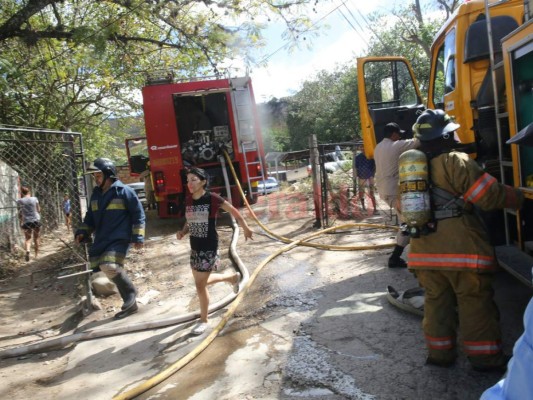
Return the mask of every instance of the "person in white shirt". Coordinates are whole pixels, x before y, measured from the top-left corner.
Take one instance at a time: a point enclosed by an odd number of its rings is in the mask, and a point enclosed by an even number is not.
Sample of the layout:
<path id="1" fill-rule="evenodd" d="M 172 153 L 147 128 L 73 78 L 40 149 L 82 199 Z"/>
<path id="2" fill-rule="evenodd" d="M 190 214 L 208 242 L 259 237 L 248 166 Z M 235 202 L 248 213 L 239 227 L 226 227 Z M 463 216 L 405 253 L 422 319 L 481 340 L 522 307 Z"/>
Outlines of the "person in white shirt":
<path id="1" fill-rule="evenodd" d="M 388 123 L 384 129 L 384 137 L 382 141 L 378 143 L 374 151 L 374 158 L 376 165 L 376 171 L 375 180 L 379 196 L 384 201 L 392 208 L 395 208 L 399 219 L 401 219 L 398 194 L 399 174 L 398 160 L 401 154 L 410 149 L 416 148 L 420 145 L 418 139 L 410 139 L 406 140 L 402 139 L 403 129 L 402 131 L 397 123 Z M 409 242 L 409 237 L 404 235 L 399 230 L 396 239 L 396 245 L 388 262 L 388 268 L 406 268 L 407 264 L 401 257 L 405 247 Z"/>

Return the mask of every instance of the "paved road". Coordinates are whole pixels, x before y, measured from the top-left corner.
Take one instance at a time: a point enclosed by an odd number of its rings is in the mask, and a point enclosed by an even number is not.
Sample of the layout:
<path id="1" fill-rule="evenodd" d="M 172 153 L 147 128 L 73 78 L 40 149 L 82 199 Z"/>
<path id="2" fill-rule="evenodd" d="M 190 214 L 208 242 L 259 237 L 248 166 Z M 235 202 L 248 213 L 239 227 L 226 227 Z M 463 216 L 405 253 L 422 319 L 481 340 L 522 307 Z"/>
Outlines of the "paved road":
<path id="1" fill-rule="evenodd" d="M 386 285 L 393 284 L 398 290 L 413 287 L 417 282 L 407 270 L 391 270 L 385 268 L 388 250 L 369 250 L 354 252 L 335 252 L 299 247 L 278 257 L 265 267 L 226 328 L 200 356 L 160 385 L 141 395 L 141 399 L 225 400 L 236 399 L 334 400 L 347 399 L 404 399 L 459 400 L 478 399 L 482 391 L 500 379 L 499 374 L 484 374 L 473 372 L 462 354 L 454 368 L 446 369 L 424 366 L 425 350 L 420 318 L 393 308 L 384 298 Z M 50 351 L 43 360 L 39 354 L 23 360 L 7 360 L 0 364 L 2 376 L 12 376 L 18 371 L 17 384 L 24 385 L 24 371 L 39 369 L 39 378 L 26 384 L 41 399 L 109 399 L 138 385 L 178 360 L 197 346 L 203 339 L 189 335 L 191 322 L 164 328 L 82 342 L 73 347 L 59 351 Z M 502 272 L 496 283 L 496 298 L 501 310 L 506 352 L 511 352 L 513 343 L 522 332 L 521 316 L 532 292 Z M 187 292 L 160 305 L 149 305 L 141 308 L 140 312 L 122 321 L 103 321 L 103 328 L 173 316 L 191 308 L 193 287 Z M 261 234 L 245 245 L 241 235 L 239 250 L 251 273 L 263 259 L 283 246 Z M 339 245 L 388 241 L 391 232 L 353 229 L 350 233 L 329 235 L 319 240 Z M 312 218 L 280 219 L 267 222 L 274 231 L 287 236 L 311 230 Z M 230 289 L 228 285 L 216 285 L 212 290 L 213 299 L 221 298 Z M 187 260 L 187 246 L 181 246 L 178 260 Z M 8 390 L 6 386 L 0 393 L 9 393 L 11 399 L 26 398 Z M 219 313 L 211 318 L 214 326 L 220 318 Z M 373 222 L 383 222 L 379 216 Z"/>
<path id="2" fill-rule="evenodd" d="M 443 399 L 478 399 L 483 390 L 496 382 L 501 377 L 496 373 L 483 374 L 473 371 L 462 354 L 454 368 L 444 369 L 424 365 L 426 355 L 420 318 L 391 307 L 384 297 L 386 284 L 392 284 L 402 290 L 417 284 L 412 274 L 405 270 L 386 269 L 387 251 L 334 252 L 297 248 L 276 259 L 267 266 L 236 317 L 210 348 L 197 359 L 163 384 L 142 395 L 141 399 L 285 399 L 290 400 L 385 399 Z M 521 316 L 531 292 L 504 273 L 500 273 L 496 285 L 496 299 L 501 308 L 506 352 L 511 352 L 513 343 L 522 331 Z M 257 240 L 244 258 L 251 265 L 270 254 L 280 245 L 262 238 Z M 330 240 L 336 244 L 348 244 L 361 238 L 361 234 L 340 235 Z M 278 231 L 291 231 L 278 221 Z"/>

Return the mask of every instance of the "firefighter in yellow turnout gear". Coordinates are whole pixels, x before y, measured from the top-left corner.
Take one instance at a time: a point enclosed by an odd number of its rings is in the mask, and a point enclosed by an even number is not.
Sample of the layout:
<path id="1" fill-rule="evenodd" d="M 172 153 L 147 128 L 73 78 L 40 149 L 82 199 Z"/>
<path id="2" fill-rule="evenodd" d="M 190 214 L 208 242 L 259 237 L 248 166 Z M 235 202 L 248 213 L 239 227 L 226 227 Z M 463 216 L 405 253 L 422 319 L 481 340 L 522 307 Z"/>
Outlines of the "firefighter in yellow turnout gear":
<path id="1" fill-rule="evenodd" d="M 466 153 L 452 150 L 460 145 L 454 137 L 454 131 L 460 127 L 443 110 L 428 110 L 419 116 L 413 128 L 415 135 L 421 142 L 420 150 L 427 155 L 431 185 L 447 192 L 451 200 L 435 204 L 435 199 L 432 195 L 433 211 L 435 217 L 434 232 L 411 239 L 411 246 L 407 265 L 416 275 L 425 292 L 425 300 L 423 326 L 428 352 L 427 364 L 446 367 L 453 365 L 456 358 L 456 341 L 458 324 L 461 330 L 464 350 L 473 368 L 479 371 L 489 371 L 505 369 L 507 359 L 502 352 L 498 310 L 493 300 L 492 280 L 496 265 L 495 255 L 487 233 L 481 221 L 473 211 L 473 205 L 485 211 L 504 208 L 519 209 L 523 201 L 523 195 L 519 190 L 498 183 L 496 179 L 482 170 Z"/>

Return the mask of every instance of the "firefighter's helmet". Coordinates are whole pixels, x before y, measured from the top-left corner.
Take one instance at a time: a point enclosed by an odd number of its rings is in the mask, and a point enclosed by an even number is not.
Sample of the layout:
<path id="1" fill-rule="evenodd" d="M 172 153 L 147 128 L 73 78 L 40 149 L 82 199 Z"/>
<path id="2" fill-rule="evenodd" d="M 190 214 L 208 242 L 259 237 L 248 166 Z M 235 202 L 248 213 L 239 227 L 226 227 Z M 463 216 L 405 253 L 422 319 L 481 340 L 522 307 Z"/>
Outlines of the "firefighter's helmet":
<path id="1" fill-rule="evenodd" d="M 117 173 L 116 168 L 114 164 L 110 159 L 106 158 L 96 158 L 90 165 L 87 169 L 87 173 L 102 172 L 105 178 L 110 178 L 114 179 L 117 177 Z"/>
<path id="2" fill-rule="evenodd" d="M 414 136 L 422 142 L 431 141 L 435 139 L 453 137 L 452 133 L 461 126 L 453 121 L 452 118 L 443 111 L 438 109 L 437 110 L 427 109 L 419 117 L 413 127 Z"/>

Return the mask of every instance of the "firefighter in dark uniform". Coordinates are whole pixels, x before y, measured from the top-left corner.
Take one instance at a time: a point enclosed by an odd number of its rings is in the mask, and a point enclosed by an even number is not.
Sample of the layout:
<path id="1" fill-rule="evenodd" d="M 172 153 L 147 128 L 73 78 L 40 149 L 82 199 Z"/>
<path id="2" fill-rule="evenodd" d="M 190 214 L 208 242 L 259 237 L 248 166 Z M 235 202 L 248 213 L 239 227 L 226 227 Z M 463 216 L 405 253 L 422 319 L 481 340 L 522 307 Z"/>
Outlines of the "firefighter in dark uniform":
<path id="1" fill-rule="evenodd" d="M 420 150 L 427 155 L 430 180 L 432 185 L 448 193 L 453 201 L 447 200 L 446 210 L 439 209 L 432 199 L 435 214 L 446 211 L 445 216 L 437 218 L 435 232 L 412 239 L 408 262 L 409 269 L 415 272 L 421 286 L 425 288 L 425 306 L 423 326 L 428 351 L 427 364 L 448 367 L 454 364 L 456 357 L 457 326 L 461 329 L 464 350 L 473 368 L 478 371 L 493 371 L 504 370 L 508 359 L 502 351 L 498 309 L 493 300 L 492 279 L 497 265 L 493 248 L 482 222 L 473 211 L 474 206 L 484 210 L 490 210 L 506 208 L 519 209 L 523 201 L 523 195 L 518 189 L 500 184 L 495 178 L 482 170 L 478 164 L 465 153 L 452 150 L 460 145 L 454 134 L 459 127 L 444 111 L 428 109 L 420 115 L 413 127 L 416 136 L 421 142 Z"/>
<path id="2" fill-rule="evenodd" d="M 136 300 L 137 291 L 124 269 L 125 259 L 131 243 L 138 249 L 142 249 L 144 241 L 145 223 L 145 216 L 143 208 L 135 192 L 128 186 L 123 184 L 118 178 L 116 167 L 112 161 L 106 158 L 98 158 L 88 167 L 88 172 L 92 174 L 97 185 L 94 189 L 90 201 L 90 205 L 85 216 L 83 223 L 75 233 L 75 239 L 78 244 L 88 241 L 94 235 L 94 239 L 89 251 L 89 259 L 93 270 L 99 269 L 105 273 L 107 277 L 115 283 L 124 302 L 119 312 L 115 315 L 115 319 L 122 319 L 138 311 Z"/>

